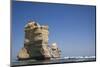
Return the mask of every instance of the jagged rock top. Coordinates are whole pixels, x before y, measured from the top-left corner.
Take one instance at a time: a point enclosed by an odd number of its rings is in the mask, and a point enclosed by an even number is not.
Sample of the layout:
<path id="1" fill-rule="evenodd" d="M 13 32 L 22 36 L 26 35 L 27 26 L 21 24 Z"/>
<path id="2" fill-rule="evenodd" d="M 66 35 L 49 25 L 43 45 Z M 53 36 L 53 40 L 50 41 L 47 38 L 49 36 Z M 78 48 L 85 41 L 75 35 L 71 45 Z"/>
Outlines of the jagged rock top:
<path id="1" fill-rule="evenodd" d="M 57 44 L 55 43 L 54 42 L 51 46 L 51 48 L 55 48 L 54 49 L 58 48 Z"/>
<path id="2" fill-rule="evenodd" d="M 25 28 L 31 28 L 40 27 L 40 25 L 34 21 L 29 21 L 25 26 Z"/>
<path id="3" fill-rule="evenodd" d="M 40 28 L 41 29 L 48 29 L 48 25 L 43 25 L 39 26 L 41 25 L 39 24 L 34 21 L 29 21 L 25 26 L 25 30 L 30 29 Z"/>

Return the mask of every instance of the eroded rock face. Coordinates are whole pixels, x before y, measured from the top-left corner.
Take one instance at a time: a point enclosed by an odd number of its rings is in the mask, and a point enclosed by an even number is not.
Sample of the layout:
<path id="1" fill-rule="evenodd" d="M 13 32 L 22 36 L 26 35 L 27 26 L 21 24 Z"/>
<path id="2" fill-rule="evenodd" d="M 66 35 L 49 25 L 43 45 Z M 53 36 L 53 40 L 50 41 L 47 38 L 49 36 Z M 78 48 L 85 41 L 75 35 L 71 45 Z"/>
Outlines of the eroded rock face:
<path id="1" fill-rule="evenodd" d="M 48 47 L 48 34 L 49 36 L 48 26 L 47 25 L 43 25 L 41 26 L 35 22 L 33 21 L 29 22 L 29 23 L 25 25 L 25 35 L 24 46 L 26 49 L 29 55 L 29 56 L 25 58 L 41 59 L 50 59 L 51 55 L 49 50 Z M 24 56 L 18 55 L 19 58 L 24 58 Z M 25 51 L 20 51 L 19 53 L 23 55 L 23 52 Z"/>
<path id="2" fill-rule="evenodd" d="M 60 58 L 60 53 L 61 51 L 58 47 L 56 43 L 53 43 L 51 46 L 50 50 L 51 50 L 52 59 L 53 58 Z"/>
<path id="3" fill-rule="evenodd" d="M 54 58 L 59 58 L 60 56 L 60 51 L 57 46 L 56 43 L 52 44 L 50 48 L 48 45 L 48 38 L 49 40 L 48 35 L 49 35 L 48 26 L 46 25 L 40 25 L 37 23 L 33 21 L 30 21 L 29 23 L 25 25 L 25 35 L 24 44 L 24 48 L 21 49 L 18 55 L 18 59 L 34 59 L 38 60 L 49 59 L 53 57 Z"/>
<path id="4" fill-rule="evenodd" d="M 50 55 L 49 47 L 43 46 L 41 52 L 44 56 L 44 57 L 48 59 L 51 58 L 51 53 Z"/>
<path id="5" fill-rule="evenodd" d="M 22 48 L 18 54 L 18 56 L 17 56 L 19 60 L 22 59 L 28 59 L 30 57 L 28 51 L 27 53 L 27 49 L 26 48 Z"/>

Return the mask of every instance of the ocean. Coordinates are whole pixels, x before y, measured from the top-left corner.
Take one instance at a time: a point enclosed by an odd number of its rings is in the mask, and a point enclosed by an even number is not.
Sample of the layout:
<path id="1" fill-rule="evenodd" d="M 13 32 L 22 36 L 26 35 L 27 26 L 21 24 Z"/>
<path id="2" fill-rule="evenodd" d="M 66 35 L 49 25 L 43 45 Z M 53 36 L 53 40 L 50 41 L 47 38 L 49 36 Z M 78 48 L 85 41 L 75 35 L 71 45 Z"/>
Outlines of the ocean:
<path id="1" fill-rule="evenodd" d="M 83 62 L 87 62 L 96 61 L 96 58 L 72 58 L 68 59 L 59 59 L 45 60 L 26 60 L 20 61 L 16 59 L 13 59 L 11 62 L 11 66 L 22 66 L 33 65 L 37 65 L 50 64 L 57 64 L 66 63 L 70 63 Z"/>

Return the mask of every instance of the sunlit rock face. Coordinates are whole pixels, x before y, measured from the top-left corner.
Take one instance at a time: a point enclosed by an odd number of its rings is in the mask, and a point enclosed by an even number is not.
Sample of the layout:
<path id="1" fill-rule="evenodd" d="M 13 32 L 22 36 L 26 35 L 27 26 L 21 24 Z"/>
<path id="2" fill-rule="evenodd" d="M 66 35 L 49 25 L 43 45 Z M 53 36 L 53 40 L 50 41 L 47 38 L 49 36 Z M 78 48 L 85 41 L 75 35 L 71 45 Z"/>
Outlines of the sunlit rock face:
<path id="1" fill-rule="evenodd" d="M 29 53 L 28 53 L 26 48 L 22 48 L 18 54 L 17 58 L 20 59 L 24 59 L 29 58 Z"/>
<path id="2" fill-rule="evenodd" d="M 33 21 L 30 21 L 29 23 L 25 25 L 25 36 L 24 45 L 24 49 L 22 48 L 18 55 L 18 58 L 22 59 L 23 57 L 23 59 L 27 58 L 27 59 L 31 58 L 36 59 L 50 59 L 51 55 L 49 50 L 48 47 L 48 34 L 49 34 L 48 30 L 48 26 L 46 25 L 41 26 L 37 23 Z"/>
<path id="3" fill-rule="evenodd" d="M 56 43 L 54 43 L 52 44 L 50 50 L 51 48 L 51 54 L 52 58 L 57 58 L 55 59 L 60 58 L 60 55 L 61 51 L 58 47 Z"/>
<path id="4" fill-rule="evenodd" d="M 17 59 L 34 59 L 38 60 L 49 59 L 52 57 L 55 58 L 59 58 L 60 56 L 60 52 L 56 44 L 57 43 L 52 44 L 50 48 L 48 45 L 48 38 L 49 40 L 48 35 L 49 35 L 48 26 L 46 25 L 40 25 L 34 21 L 29 21 L 28 24 L 25 25 L 25 31 L 24 29 L 25 33 L 24 46 L 19 52 L 17 57 L 19 58 Z"/>

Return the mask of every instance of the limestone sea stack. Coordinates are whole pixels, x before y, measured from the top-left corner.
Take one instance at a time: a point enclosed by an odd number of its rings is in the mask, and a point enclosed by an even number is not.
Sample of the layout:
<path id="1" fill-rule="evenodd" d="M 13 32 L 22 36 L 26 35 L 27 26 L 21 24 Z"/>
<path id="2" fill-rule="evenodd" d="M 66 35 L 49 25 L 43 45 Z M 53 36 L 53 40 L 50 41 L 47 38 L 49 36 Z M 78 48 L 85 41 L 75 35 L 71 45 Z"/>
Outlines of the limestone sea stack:
<path id="1" fill-rule="evenodd" d="M 49 37 L 48 39 L 49 32 L 48 29 L 48 25 L 40 25 L 34 21 L 29 21 L 25 26 L 25 30 L 23 31 L 25 31 L 24 46 L 19 52 L 17 57 L 19 60 L 30 59 L 40 60 L 49 59 L 53 57 L 55 58 L 60 57 L 59 51 L 57 45 L 55 46 L 56 45 L 52 45 L 50 48 L 48 45 L 48 41 Z"/>
<path id="2" fill-rule="evenodd" d="M 50 48 L 52 50 L 50 50 L 52 58 L 59 59 L 61 54 L 61 51 L 58 47 L 56 43 L 53 43 Z"/>

